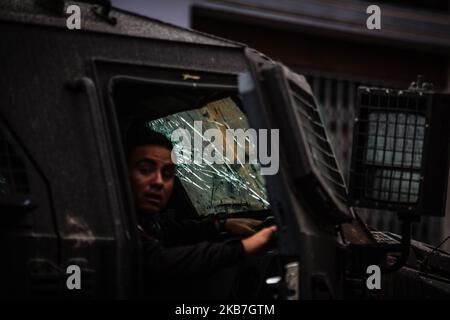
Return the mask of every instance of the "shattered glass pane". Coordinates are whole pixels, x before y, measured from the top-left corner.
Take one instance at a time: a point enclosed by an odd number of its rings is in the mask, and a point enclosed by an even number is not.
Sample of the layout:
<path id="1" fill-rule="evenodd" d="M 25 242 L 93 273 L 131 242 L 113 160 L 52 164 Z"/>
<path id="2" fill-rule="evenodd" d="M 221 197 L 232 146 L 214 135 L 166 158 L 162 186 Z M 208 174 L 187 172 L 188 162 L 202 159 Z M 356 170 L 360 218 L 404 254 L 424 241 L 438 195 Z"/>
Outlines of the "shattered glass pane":
<path id="1" fill-rule="evenodd" d="M 191 149 L 186 150 L 185 146 L 178 141 L 173 141 L 177 158 L 182 157 L 190 158 L 188 163 L 177 163 L 177 174 L 195 207 L 200 215 L 213 214 L 224 212 L 232 213 L 244 211 L 263 210 L 268 208 L 269 204 L 264 179 L 260 172 L 260 165 L 256 162 L 250 161 L 256 150 L 256 141 L 247 137 L 244 144 L 233 136 L 230 140 L 224 131 L 228 129 L 242 129 L 246 131 L 249 127 L 246 117 L 231 98 L 225 98 L 208 104 L 201 108 L 193 110 L 185 111 L 149 122 L 149 126 L 154 130 L 164 134 L 171 140 L 172 132 L 180 128 L 186 129 L 191 138 Z M 235 162 L 228 159 L 228 152 L 218 153 L 214 147 L 215 139 L 207 139 L 203 133 L 209 129 L 219 129 L 222 133 L 222 140 L 223 150 L 230 150 L 234 156 Z M 223 164 L 205 161 L 204 156 L 206 150 L 215 151 L 210 154 L 223 158 Z M 196 153 L 202 157 L 201 161 L 194 161 Z M 239 161 L 239 154 L 245 155 L 245 161 Z M 201 121 L 201 131 L 198 127 L 199 122 L 195 126 L 195 121 Z"/>

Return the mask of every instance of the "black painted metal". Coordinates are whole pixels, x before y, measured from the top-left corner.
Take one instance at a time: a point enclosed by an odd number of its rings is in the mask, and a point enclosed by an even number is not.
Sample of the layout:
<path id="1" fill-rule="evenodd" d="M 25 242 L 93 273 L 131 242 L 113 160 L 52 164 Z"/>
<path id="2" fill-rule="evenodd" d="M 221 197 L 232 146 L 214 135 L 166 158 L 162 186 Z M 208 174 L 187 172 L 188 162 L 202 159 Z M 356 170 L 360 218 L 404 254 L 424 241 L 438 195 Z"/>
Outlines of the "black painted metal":
<path id="1" fill-rule="evenodd" d="M 450 156 L 448 119 L 449 115 L 448 103 L 449 96 L 429 91 L 415 90 L 399 90 L 361 87 L 358 92 L 351 174 L 351 201 L 358 206 L 406 212 L 423 215 L 444 216 L 447 196 L 447 175 Z"/>
<path id="2" fill-rule="evenodd" d="M 131 205 L 126 197 L 119 196 L 124 184 L 118 173 L 122 165 L 117 159 L 113 146 L 117 146 L 120 134 L 112 122 L 109 85 L 112 77 L 129 75 L 144 78 L 159 78 L 173 75 L 173 80 L 194 84 L 193 80 L 183 80 L 182 73 L 202 73 L 209 84 L 224 84 L 215 74 L 228 74 L 229 79 L 236 79 L 236 74 L 246 69 L 243 47 L 232 42 L 166 24 L 114 9 L 108 13 L 119 21 L 114 26 L 98 18 L 90 9 L 91 4 L 79 3 L 85 18 L 81 30 L 68 30 L 65 26 L 65 18 L 54 14 L 30 0 L 20 1 L 2 1 L 0 5 L 0 67 L 2 74 L 0 81 L 0 114 L 20 144 L 26 147 L 27 162 L 34 163 L 39 167 L 38 174 L 29 169 L 31 199 L 37 208 L 19 216 L 14 211 L 2 212 L 2 216 L 17 217 L 3 227 L 0 249 L 8 258 L 1 266 L 2 296 L 78 296 L 65 288 L 65 268 L 74 261 L 83 261 L 82 269 L 89 273 L 89 288 L 78 294 L 85 297 L 130 297 L 138 295 L 139 277 L 136 273 L 138 244 L 133 224 Z M 77 81 L 80 88 L 73 87 Z M 52 279 L 50 284 L 44 279 Z"/>

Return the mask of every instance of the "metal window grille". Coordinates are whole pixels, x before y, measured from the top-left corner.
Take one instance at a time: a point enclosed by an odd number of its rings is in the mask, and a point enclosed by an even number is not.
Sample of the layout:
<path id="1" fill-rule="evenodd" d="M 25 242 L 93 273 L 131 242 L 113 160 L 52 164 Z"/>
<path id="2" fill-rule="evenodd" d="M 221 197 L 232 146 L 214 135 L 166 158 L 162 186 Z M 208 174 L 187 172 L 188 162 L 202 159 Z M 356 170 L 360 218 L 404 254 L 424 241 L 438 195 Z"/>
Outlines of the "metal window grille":
<path id="1" fill-rule="evenodd" d="M 319 111 L 321 114 L 329 134 L 329 137 L 334 148 L 337 159 L 345 179 L 348 180 L 348 176 L 350 168 L 350 161 L 352 142 L 352 135 L 356 96 L 358 86 L 365 85 L 377 85 L 373 82 L 363 81 L 351 79 L 344 79 L 340 76 L 336 75 L 321 75 L 312 73 L 306 77 L 313 91 L 319 107 Z M 399 84 L 394 84 L 393 87 L 399 87 Z"/>
<path id="2" fill-rule="evenodd" d="M 332 191 L 337 198 L 345 204 L 347 201 L 347 192 L 344 180 L 335 158 L 334 153 L 327 136 L 326 129 L 323 123 L 317 107 L 313 99 L 308 95 L 304 93 L 301 89 L 290 83 L 297 109 L 298 115 L 302 121 L 300 122 L 306 136 L 306 142 L 312 155 L 313 161 L 324 181 Z"/>
<path id="3" fill-rule="evenodd" d="M 373 200 L 376 205 L 390 209 L 398 209 L 416 205 L 419 201 L 423 175 L 423 163 L 424 143 L 428 126 L 427 119 L 428 96 L 411 91 L 372 89 L 361 87 L 359 91 L 359 111 L 355 135 L 356 142 L 353 150 L 352 169 L 352 193 L 355 199 Z"/>

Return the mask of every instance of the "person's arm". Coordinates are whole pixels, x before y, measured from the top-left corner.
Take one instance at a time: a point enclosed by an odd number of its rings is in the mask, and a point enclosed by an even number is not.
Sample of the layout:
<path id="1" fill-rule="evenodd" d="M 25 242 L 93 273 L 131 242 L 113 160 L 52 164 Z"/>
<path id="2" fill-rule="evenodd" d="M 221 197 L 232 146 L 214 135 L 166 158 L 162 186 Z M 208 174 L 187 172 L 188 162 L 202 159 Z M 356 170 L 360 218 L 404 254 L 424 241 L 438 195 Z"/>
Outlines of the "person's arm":
<path id="1" fill-rule="evenodd" d="M 162 218 L 160 223 L 164 234 L 164 238 L 163 240 L 164 244 L 172 246 L 177 245 L 183 245 L 197 243 L 203 241 L 212 240 L 216 239 L 219 234 L 218 229 L 216 228 L 214 216 L 207 216 L 203 218 L 195 219 L 177 219 L 172 215 L 167 215 Z"/>
<path id="2" fill-rule="evenodd" d="M 192 219 L 178 220 L 168 215 L 161 224 L 165 234 L 164 238 L 165 243 L 171 245 L 195 243 L 201 241 L 218 239 L 217 238 L 222 230 L 218 219 L 213 214 L 196 220 Z M 225 221 L 225 230 L 229 235 L 248 236 L 254 234 L 255 232 L 254 228 L 261 223 L 261 221 L 245 218 L 227 218 Z"/>
<path id="3" fill-rule="evenodd" d="M 245 254 L 249 255 L 257 253 L 265 247 L 269 242 L 273 236 L 277 229 L 276 226 L 272 226 L 263 229 L 252 236 L 242 240 L 242 243 Z"/>
<path id="4" fill-rule="evenodd" d="M 239 240 L 235 239 L 219 243 L 203 242 L 188 246 L 166 247 L 162 246 L 160 242 L 150 237 L 145 237 L 143 245 L 144 247 L 144 266 L 147 271 L 157 272 L 158 274 L 175 275 L 187 275 L 202 274 L 216 271 L 218 268 L 225 267 L 235 264 L 246 255 L 253 254 L 264 248 L 266 246 L 276 228 L 274 227 L 264 229 L 252 236 L 243 240 Z"/>
<path id="5" fill-rule="evenodd" d="M 154 272 L 161 275 L 190 275 L 203 274 L 213 272 L 219 268 L 229 266 L 236 263 L 245 256 L 244 246 L 240 240 L 232 240 L 218 243 L 206 242 L 200 242 L 194 245 L 168 247 L 164 246 L 158 241 L 154 239 L 146 239 L 143 243 L 143 250 L 144 267 L 146 271 Z"/>

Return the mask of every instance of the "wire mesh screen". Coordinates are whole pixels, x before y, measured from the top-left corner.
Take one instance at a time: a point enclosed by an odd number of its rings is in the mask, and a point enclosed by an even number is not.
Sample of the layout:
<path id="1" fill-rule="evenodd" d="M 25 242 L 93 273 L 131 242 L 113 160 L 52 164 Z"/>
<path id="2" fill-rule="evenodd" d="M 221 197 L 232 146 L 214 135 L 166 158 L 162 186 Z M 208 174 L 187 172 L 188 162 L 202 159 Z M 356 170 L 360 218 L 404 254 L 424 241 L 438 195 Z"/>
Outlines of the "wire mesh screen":
<path id="1" fill-rule="evenodd" d="M 370 168 L 366 189 L 368 197 L 385 201 L 415 203 L 418 199 L 422 155 L 425 126 L 425 117 L 416 115 L 401 113 L 383 113 L 373 112 L 369 114 L 369 126 L 368 139 L 366 151 L 365 163 L 377 166 L 389 167 L 389 169 L 381 168 Z"/>
<path id="2" fill-rule="evenodd" d="M 10 136 L 0 128 L 0 195 L 21 194 L 28 194 L 30 190 L 28 177 L 24 163 L 12 145 L 12 140 Z"/>
<path id="3" fill-rule="evenodd" d="M 325 74 L 318 72 L 312 72 L 305 70 L 298 70 L 299 73 L 308 74 L 307 78 L 309 83 L 312 87 L 319 109 L 323 117 L 327 130 L 328 136 L 333 145 L 336 156 L 342 170 L 347 181 L 349 181 L 351 156 L 352 152 L 353 130 L 355 115 L 355 109 L 358 102 L 357 92 L 359 86 L 370 87 L 382 87 L 398 89 L 399 90 L 408 86 L 409 82 L 396 83 L 381 81 L 370 79 L 353 79 L 340 74 Z M 434 217 L 422 216 L 420 225 L 414 224 L 412 230 L 413 238 L 428 243 L 437 245 L 442 239 L 443 235 L 450 233 L 442 227 L 443 223 L 442 218 Z M 370 210 L 360 209 L 359 214 L 368 225 L 378 230 L 389 231 L 396 233 L 400 233 L 400 223 L 395 214 L 388 214 L 383 208 L 379 208 L 379 210 L 371 209 Z M 377 200 L 371 200 L 373 201 L 382 202 Z"/>
<path id="4" fill-rule="evenodd" d="M 356 141 L 352 165 L 352 191 L 356 198 L 363 198 L 389 204 L 414 205 L 419 201 L 422 176 L 422 170 L 425 136 L 427 128 L 427 120 L 426 116 L 427 104 L 427 99 L 416 92 L 391 91 L 378 89 L 360 88 L 358 103 L 359 107 L 355 137 Z"/>

